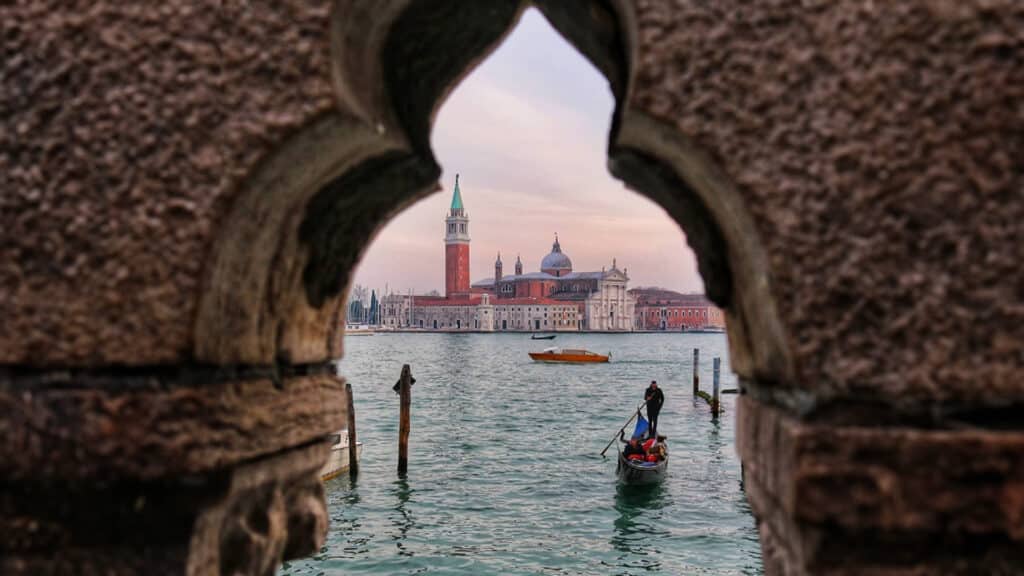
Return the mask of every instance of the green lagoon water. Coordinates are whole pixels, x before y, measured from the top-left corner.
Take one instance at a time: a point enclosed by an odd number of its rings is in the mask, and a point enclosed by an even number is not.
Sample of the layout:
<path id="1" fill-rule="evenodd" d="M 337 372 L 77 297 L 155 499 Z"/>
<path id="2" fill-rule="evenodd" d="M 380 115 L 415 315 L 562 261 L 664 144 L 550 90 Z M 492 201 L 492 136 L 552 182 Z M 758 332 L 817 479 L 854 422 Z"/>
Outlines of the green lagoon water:
<path id="1" fill-rule="evenodd" d="M 354 386 L 359 439 L 364 442 L 361 472 L 355 483 L 346 476 L 326 483 L 331 528 L 324 548 L 312 558 L 285 564 L 279 575 L 418 574 L 513 575 L 556 574 L 762 574 L 755 524 L 741 487 L 739 461 L 734 448 L 735 396 L 723 396 L 725 415 L 712 424 L 706 403 L 691 396 L 691 349 L 701 348 L 702 388 L 711 390 L 711 357 L 723 357 L 722 388 L 735 388 L 735 378 L 729 370 L 726 336 L 689 334 L 561 335 L 554 341 L 534 341 L 520 334 L 380 334 L 347 338 L 345 357 L 338 369 Z M 656 378 L 667 396 L 658 427 L 669 439 L 671 454 L 668 480 L 652 489 L 617 485 L 614 452 L 606 460 L 597 455 L 639 402 L 649 380 Z M 410 363 L 414 377 L 409 472 L 403 479 L 396 474 L 398 397 L 392 390 L 403 363 Z M 555 344 L 612 353 L 612 363 L 597 365 L 551 365 L 531 362 L 526 352 Z"/>

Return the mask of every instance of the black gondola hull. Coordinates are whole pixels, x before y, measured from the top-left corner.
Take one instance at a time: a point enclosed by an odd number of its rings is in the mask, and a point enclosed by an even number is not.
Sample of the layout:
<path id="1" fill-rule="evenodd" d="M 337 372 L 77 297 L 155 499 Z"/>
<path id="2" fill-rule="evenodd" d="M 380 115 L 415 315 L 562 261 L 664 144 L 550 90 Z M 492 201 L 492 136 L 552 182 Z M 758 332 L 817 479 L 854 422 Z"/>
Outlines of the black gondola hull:
<path id="1" fill-rule="evenodd" d="M 647 463 L 635 463 L 626 459 L 620 450 L 618 457 L 617 475 L 620 481 L 626 484 L 635 485 L 655 484 L 663 481 L 667 474 L 668 457 L 667 453 L 663 459 L 653 465 L 644 465 Z"/>

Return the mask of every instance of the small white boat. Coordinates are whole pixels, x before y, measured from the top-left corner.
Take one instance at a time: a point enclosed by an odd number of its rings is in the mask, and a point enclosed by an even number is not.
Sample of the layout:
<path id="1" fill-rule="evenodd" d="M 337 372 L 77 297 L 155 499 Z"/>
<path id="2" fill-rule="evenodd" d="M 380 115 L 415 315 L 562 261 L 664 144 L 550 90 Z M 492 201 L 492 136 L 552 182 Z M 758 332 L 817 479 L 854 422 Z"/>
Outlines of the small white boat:
<path id="1" fill-rule="evenodd" d="M 349 437 L 347 429 L 343 429 L 330 436 L 333 441 L 328 459 L 321 471 L 321 477 L 324 482 L 336 477 L 349 469 Z M 361 457 L 363 442 L 356 442 L 356 459 L 357 463 Z"/>
<path id="2" fill-rule="evenodd" d="M 686 328 L 682 331 L 685 333 L 706 334 L 723 334 L 727 332 L 724 328 L 713 326 L 703 326 L 701 327 L 690 328 Z"/>
<path id="3" fill-rule="evenodd" d="M 345 336 L 371 336 L 375 334 L 376 330 L 370 326 L 363 324 L 359 325 L 355 324 L 347 324 L 345 327 Z"/>

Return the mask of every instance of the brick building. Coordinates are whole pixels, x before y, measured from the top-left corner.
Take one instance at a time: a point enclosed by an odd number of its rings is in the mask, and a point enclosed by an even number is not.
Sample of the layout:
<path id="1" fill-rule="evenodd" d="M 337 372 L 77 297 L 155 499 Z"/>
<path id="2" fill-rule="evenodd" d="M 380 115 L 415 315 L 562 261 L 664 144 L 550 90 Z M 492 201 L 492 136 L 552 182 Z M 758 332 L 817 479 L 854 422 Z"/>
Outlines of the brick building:
<path id="1" fill-rule="evenodd" d="M 445 296 L 449 298 L 468 297 L 470 292 L 469 261 L 470 255 L 469 218 L 463 206 L 459 184 L 459 177 L 457 173 L 450 211 L 446 219 L 445 254 Z"/>
<path id="2" fill-rule="evenodd" d="M 636 300 L 635 315 L 635 325 L 637 330 L 685 331 L 690 330 L 725 330 L 725 323 L 723 311 L 715 306 L 702 294 L 685 294 L 659 288 L 635 288 L 628 292 Z"/>

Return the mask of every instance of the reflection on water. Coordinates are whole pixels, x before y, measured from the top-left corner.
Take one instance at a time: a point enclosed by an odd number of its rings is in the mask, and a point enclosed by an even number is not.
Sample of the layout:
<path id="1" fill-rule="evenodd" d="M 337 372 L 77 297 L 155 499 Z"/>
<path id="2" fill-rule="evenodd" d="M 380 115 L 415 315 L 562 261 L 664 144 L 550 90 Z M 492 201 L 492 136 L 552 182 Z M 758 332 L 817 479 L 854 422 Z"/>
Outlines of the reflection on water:
<path id="1" fill-rule="evenodd" d="M 346 474 L 332 480 L 325 485 L 328 495 L 328 504 L 331 530 L 339 532 L 345 545 L 339 549 L 328 548 L 325 552 L 327 557 L 350 557 L 367 553 L 371 538 L 364 533 L 362 520 L 357 516 L 350 516 L 343 514 L 344 510 L 357 507 L 361 504 L 362 500 L 357 481 Z"/>
<path id="2" fill-rule="evenodd" d="M 391 492 L 395 499 L 393 513 L 389 516 L 397 532 L 391 537 L 395 542 L 399 554 L 405 556 L 413 556 L 414 552 L 404 545 L 409 532 L 415 525 L 415 520 L 412 511 L 408 509 L 406 505 L 414 491 L 410 488 L 406 475 L 402 474 L 392 485 Z"/>
<path id="3" fill-rule="evenodd" d="M 664 574 L 756 575 L 761 573 L 756 528 L 740 486 L 740 465 L 734 449 L 735 396 L 723 397 L 724 415 L 713 424 L 706 402 L 695 402 L 690 391 L 692 348 L 699 345 L 702 357 L 727 356 L 725 336 L 672 334 L 599 335 L 585 334 L 558 335 L 564 346 L 614 352 L 612 363 L 590 366 L 562 366 L 532 363 L 526 353 L 539 345 L 523 335 L 385 334 L 346 341 L 346 358 L 339 369 L 354 386 L 359 437 L 365 444 L 357 483 L 343 476 L 326 484 L 331 525 L 326 545 L 316 557 L 286 564 L 281 576 L 337 576 L 353 574 L 523 575 Z M 598 455 L 637 404 L 651 379 L 657 379 L 667 397 L 658 426 L 669 438 L 673 456 L 664 483 L 652 486 L 626 486 L 618 483 L 614 450 L 605 459 Z M 396 474 L 398 399 L 391 389 L 404 363 L 409 363 L 417 380 L 413 393 L 408 476 Z M 731 374 L 723 369 L 723 388 L 735 384 Z M 710 369 L 701 380 L 711 382 Z"/>
<path id="4" fill-rule="evenodd" d="M 616 488 L 614 507 L 618 514 L 614 522 L 615 531 L 610 540 L 613 547 L 621 553 L 618 557 L 619 567 L 628 568 L 640 568 L 653 571 L 661 567 L 657 557 L 659 553 L 658 546 L 669 533 L 660 523 L 661 512 L 670 502 L 667 491 L 663 484 L 633 486 L 619 483 Z"/>

